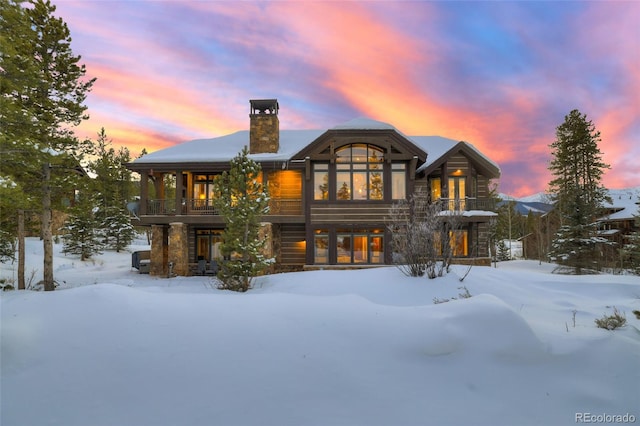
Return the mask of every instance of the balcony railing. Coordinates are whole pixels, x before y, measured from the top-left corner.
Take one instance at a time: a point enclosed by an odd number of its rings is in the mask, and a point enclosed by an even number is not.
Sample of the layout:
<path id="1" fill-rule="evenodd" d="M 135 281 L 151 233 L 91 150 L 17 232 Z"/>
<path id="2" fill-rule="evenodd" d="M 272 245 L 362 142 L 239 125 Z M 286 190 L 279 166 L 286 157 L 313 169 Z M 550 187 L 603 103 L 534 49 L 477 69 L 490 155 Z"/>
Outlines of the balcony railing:
<path id="1" fill-rule="evenodd" d="M 490 198 L 472 198 L 468 197 L 461 199 L 456 199 L 442 198 L 438 200 L 441 201 L 442 211 L 465 211 L 476 210 L 491 211 L 495 210 L 495 200 Z"/>
<path id="2" fill-rule="evenodd" d="M 220 215 L 219 211 L 214 206 L 213 199 L 184 199 L 179 212 L 176 211 L 176 202 L 172 199 L 152 199 L 147 201 L 146 215 L 208 215 Z M 269 203 L 269 215 L 302 215 L 302 199 L 271 199 Z"/>

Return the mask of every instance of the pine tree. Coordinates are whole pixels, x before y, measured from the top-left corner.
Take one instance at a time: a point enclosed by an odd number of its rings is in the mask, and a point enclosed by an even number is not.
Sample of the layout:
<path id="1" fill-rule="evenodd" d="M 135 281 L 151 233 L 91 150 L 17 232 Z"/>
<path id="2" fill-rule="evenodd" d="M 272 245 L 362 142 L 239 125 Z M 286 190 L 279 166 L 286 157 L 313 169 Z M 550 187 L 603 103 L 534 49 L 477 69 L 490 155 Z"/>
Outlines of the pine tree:
<path id="1" fill-rule="evenodd" d="M 70 192 L 68 164 L 61 164 L 61 160 L 79 162 L 84 154 L 90 150 L 90 144 L 75 137 L 72 128 L 86 119 L 86 107 L 83 103 L 95 80 L 82 81 L 86 73 L 85 66 L 79 64 L 80 57 L 73 55 L 69 30 L 64 20 L 52 16 L 56 9 L 48 0 L 30 0 L 25 8 L 20 1 L 10 0 L 0 2 L 0 21 L 2 28 L 0 56 L 0 71 L 2 75 L 0 90 L 2 126 L 0 132 L 2 174 L 9 176 L 31 193 L 39 192 L 44 259 L 43 266 L 43 282 L 45 290 L 54 290 L 52 224 L 51 220 L 52 200 L 60 199 L 55 194 L 56 188 L 66 193 Z M 52 173 L 57 167 L 65 171 Z"/>
<path id="2" fill-rule="evenodd" d="M 264 270 L 273 260 L 267 258 L 262 254 L 266 240 L 260 237 L 260 218 L 268 212 L 269 195 L 267 190 L 260 181 L 261 169 L 259 164 L 248 158 L 248 151 L 246 147 L 230 162 L 230 170 L 217 177 L 214 183 L 214 190 L 217 196 L 214 202 L 216 208 L 225 219 L 226 227 L 222 235 L 223 241 L 220 248 L 224 258 L 218 276 L 222 283 L 221 288 L 243 292 L 248 290 L 251 286 L 252 278 Z"/>
<path id="3" fill-rule="evenodd" d="M 610 167 L 602 161 L 602 154 L 597 146 L 600 141 L 600 132 L 596 130 L 592 122 L 577 110 L 573 110 L 556 130 L 556 140 L 550 145 L 553 157 L 548 168 L 554 177 L 549 184 L 549 190 L 553 197 L 562 222 L 552 244 L 551 259 L 559 263 L 573 268 L 576 274 L 580 274 L 593 263 L 597 244 L 605 241 L 596 235 L 596 219 L 607 196 L 606 190 L 600 183 L 603 172 Z"/>
<path id="4" fill-rule="evenodd" d="M 119 252 L 123 250 L 133 241 L 135 235 L 135 231 L 128 213 L 124 207 L 120 206 L 111 206 L 103 209 L 99 210 L 100 216 L 99 226 L 103 240 L 102 243 L 104 247 Z"/>
<path id="5" fill-rule="evenodd" d="M 110 146 L 112 142 L 108 137 L 103 127 L 98 134 L 95 148 L 97 157 L 89 166 L 96 176 L 93 182 L 93 189 L 98 196 L 96 216 L 100 221 L 103 231 L 105 248 L 113 249 L 118 252 L 126 247 L 133 240 L 135 233 L 130 221 L 126 208 L 127 203 L 130 199 L 133 192 L 131 173 L 124 165 L 131 160 L 129 150 L 124 146 L 117 151 Z"/>
<path id="6" fill-rule="evenodd" d="M 81 261 L 87 260 L 95 254 L 100 254 L 102 246 L 101 241 L 102 237 L 99 221 L 95 218 L 94 210 L 95 200 L 91 193 L 85 191 L 76 202 L 76 204 L 70 210 L 69 215 L 62 230 L 63 248 L 62 252 L 80 256 Z"/>

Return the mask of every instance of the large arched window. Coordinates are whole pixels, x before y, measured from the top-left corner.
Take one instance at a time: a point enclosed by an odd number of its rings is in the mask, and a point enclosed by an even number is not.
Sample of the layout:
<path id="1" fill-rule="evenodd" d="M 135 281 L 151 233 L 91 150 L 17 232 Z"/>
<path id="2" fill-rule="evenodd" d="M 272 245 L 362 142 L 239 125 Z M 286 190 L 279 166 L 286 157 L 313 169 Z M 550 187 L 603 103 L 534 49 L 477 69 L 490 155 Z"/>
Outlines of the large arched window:
<path id="1" fill-rule="evenodd" d="M 383 150 L 375 146 L 366 144 L 353 144 L 339 148 L 336 152 L 336 200 L 384 200 L 383 172 L 383 160 L 384 154 Z"/>

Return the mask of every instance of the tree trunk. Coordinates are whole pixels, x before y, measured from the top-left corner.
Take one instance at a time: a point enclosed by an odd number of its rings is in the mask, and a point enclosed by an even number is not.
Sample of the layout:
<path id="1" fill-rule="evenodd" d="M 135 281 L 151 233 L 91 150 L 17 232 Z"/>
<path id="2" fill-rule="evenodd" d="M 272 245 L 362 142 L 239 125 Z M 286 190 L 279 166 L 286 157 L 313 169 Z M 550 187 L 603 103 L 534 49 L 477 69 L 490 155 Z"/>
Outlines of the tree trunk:
<path id="1" fill-rule="evenodd" d="M 51 172 L 51 167 L 49 163 L 45 163 L 43 166 L 44 175 L 43 194 L 42 232 L 44 259 L 43 268 L 43 283 L 45 291 L 51 291 L 55 290 L 53 274 L 53 248 L 52 233 L 51 198 L 50 176 Z"/>
<path id="2" fill-rule="evenodd" d="M 25 243 L 24 220 L 24 210 L 18 210 L 18 290 L 25 290 Z"/>

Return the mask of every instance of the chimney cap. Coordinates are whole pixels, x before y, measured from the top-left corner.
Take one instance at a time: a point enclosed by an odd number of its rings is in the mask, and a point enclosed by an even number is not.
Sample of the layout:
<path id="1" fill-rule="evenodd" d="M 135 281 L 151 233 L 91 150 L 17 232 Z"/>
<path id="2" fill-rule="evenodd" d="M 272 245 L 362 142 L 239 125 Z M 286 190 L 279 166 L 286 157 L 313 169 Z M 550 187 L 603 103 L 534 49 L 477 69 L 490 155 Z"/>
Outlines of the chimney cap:
<path id="1" fill-rule="evenodd" d="M 278 114 L 279 105 L 277 99 L 258 99 L 256 100 L 250 100 L 251 110 L 251 114 Z"/>

